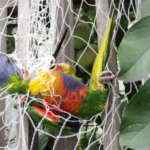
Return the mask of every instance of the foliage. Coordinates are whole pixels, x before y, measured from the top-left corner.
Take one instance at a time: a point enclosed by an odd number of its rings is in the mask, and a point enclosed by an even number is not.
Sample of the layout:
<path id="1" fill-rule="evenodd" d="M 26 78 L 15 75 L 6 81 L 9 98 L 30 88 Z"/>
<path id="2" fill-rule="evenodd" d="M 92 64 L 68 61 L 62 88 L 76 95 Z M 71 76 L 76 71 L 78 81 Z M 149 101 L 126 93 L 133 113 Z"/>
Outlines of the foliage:
<path id="1" fill-rule="evenodd" d="M 149 1 L 147 0 L 143 0 L 142 3 L 142 16 L 143 18 L 132 26 L 126 33 L 120 45 L 118 50 L 118 54 L 120 65 L 120 71 L 119 78 L 124 81 L 127 82 L 133 82 L 138 81 L 143 79 L 147 79 L 147 78 L 150 73 L 150 65 L 149 61 L 150 55 L 150 48 L 149 50 L 150 44 L 150 15 L 148 7 Z M 136 150 L 148 150 L 150 146 L 150 139 L 149 135 L 150 127 L 149 125 L 150 121 L 149 117 L 150 113 L 150 79 L 148 79 L 145 84 L 141 87 L 139 91 L 135 94 L 133 96 L 129 101 L 129 102 L 123 111 L 122 116 L 122 120 L 120 130 L 120 143 L 122 148 L 127 147 L 125 148 L 130 148 Z"/>
<path id="2" fill-rule="evenodd" d="M 78 62 L 80 66 L 81 65 L 83 68 L 87 68 L 89 71 L 91 67 L 92 69 L 93 63 L 96 57 L 96 53 L 98 49 L 98 48 L 97 44 L 92 44 L 87 47 L 83 49 L 78 50 L 76 54 L 76 59 L 80 61 Z M 80 67 L 79 69 L 82 71 L 83 71 Z"/>
<path id="3" fill-rule="evenodd" d="M 15 40 L 13 36 L 13 30 L 16 29 L 16 25 L 11 24 L 7 26 L 7 36 L 8 34 L 7 41 L 7 52 L 8 54 L 12 53 L 15 49 Z"/>
<path id="4" fill-rule="evenodd" d="M 74 15 L 74 20 L 77 21 L 77 24 L 75 28 L 74 33 L 75 36 L 79 36 L 79 38 L 75 37 L 74 36 L 75 46 L 75 61 L 78 62 L 79 65 L 77 67 L 77 76 L 83 78 L 84 84 L 85 82 L 86 84 L 90 77 L 83 69 L 83 68 L 87 70 L 89 72 L 93 71 L 92 70 L 93 65 L 95 56 L 94 56 L 97 52 L 98 51 L 97 34 L 95 29 L 96 25 L 95 19 L 96 11 L 95 6 L 91 6 L 84 4 L 79 13 L 79 8 L 74 8 L 75 13 L 80 15 L 78 19 L 78 16 Z M 90 55 L 92 55 L 92 59 L 89 60 Z M 94 44 L 94 48 L 90 46 Z M 79 18 L 81 20 L 78 20 Z"/>
<path id="5" fill-rule="evenodd" d="M 101 134 L 101 131 L 98 131 L 98 126 L 97 128 L 93 128 L 94 124 L 92 121 L 90 124 L 87 124 L 87 127 L 82 127 L 81 131 L 84 132 L 80 134 L 79 139 L 80 143 L 79 144 L 79 150 L 83 150 L 86 149 L 91 150 L 95 150 L 99 149 L 100 144 L 100 140 L 97 140 L 98 136 L 101 136 L 102 132 Z"/>
<path id="6" fill-rule="evenodd" d="M 119 47 L 119 59 L 121 68 L 120 75 L 120 79 L 124 81 L 137 81 L 139 80 L 147 77 L 150 71 L 150 62 L 149 64 L 150 52 L 150 16 L 148 16 L 142 19 L 138 22 L 127 32 L 122 41 Z M 140 36 L 143 35 L 145 36 Z"/>
<path id="7" fill-rule="evenodd" d="M 144 149 L 145 150 L 149 148 L 150 146 L 150 136 L 149 138 L 150 132 L 150 116 L 149 118 L 150 112 L 150 78 L 145 84 L 139 91 L 137 94 L 135 94 L 131 101 L 127 106 L 123 113 L 122 117 L 123 117 L 120 132 L 121 130 L 120 138 L 120 142 L 122 147 L 125 146 L 129 147 L 133 149 L 138 150 Z"/>
<path id="8" fill-rule="evenodd" d="M 44 149 L 49 141 L 49 137 L 50 136 L 43 134 L 39 136 L 39 140 L 38 147 L 39 150 L 44 150 Z"/>
<path id="9" fill-rule="evenodd" d="M 90 33 L 91 33 L 91 29 L 87 23 L 79 22 L 78 23 L 74 31 L 74 37 L 75 35 L 74 40 L 74 48 L 76 49 L 80 49 L 85 48 L 89 39 Z"/>
<path id="10" fill-rule="evenodd" d="M 142 17 L 149 16 L 150 14 L 150 8 L 149 10 L 150 1 L 148 0 L 142 0 L 141 7 Z"/>

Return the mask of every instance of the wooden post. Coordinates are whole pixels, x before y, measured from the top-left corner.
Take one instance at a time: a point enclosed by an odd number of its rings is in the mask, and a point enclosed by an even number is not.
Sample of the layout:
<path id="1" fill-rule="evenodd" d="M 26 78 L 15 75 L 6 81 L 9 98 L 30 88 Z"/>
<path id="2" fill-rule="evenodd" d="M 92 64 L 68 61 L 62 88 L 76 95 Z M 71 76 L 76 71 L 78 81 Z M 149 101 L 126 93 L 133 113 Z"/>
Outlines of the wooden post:
<path id="1" fill-rule="evenodd" d="M 62 1 L 60 1 L 60 6 L 62 9 L 61 8 L 58 16 L 58 30 L 61 31 L 65 31 L 66 28 L 68 28 L 67 35 L 61 49 L 61 53 L 60 51 L 61 56 L 59 56 L 59 61 L 66 62 L 64 61 L 69 61 L 68 57 L 69 58 L 73 60 L 74 58 L 74 43 L 72 35 L 71 35 L 73 31 L 72 32 L 73 26 L 73 14 L 71 10 L 73 9 L 73 3 L 72 1 L 64 0 Z"/>
<path id="2" fill-rule="evenodd" d="M 64 0 L 64 9 L 66 17 L 65 22 L 65 26 L 68 27 L 68 31 L 67 36 L 65 40 L 65 55 L 69 58 L 73 60 L 74 60 L 74 39 L 72 35 L 73 33 L 72 28 L 73 30 L 73 11 L 72 13 L 73 7 L 73 3 L 72 1 Z M 66 57 L 66 61 L 70 61 L 67 59 Z M 71 61 L 70 62 L 71 64 Z"/>
<path id="3" fill-rule="evenodd" d="M 120 98 L 116 96 L 119 96 L 119 90 L 118 81 L 116 80 L 115 79 L 112 83 L 114 89 L 110 89 L 110 93 L 107 104 L 105 111 L 104 124 L 103 130 L 104 128 L 104 134 L 103 145 L 105 150 L 121 150 L 119 142 L 119 133 L 121 117 L 120 110 Z M 117 73 L 117 54 L 114 48 L 112 47 L 110 59 L 109 66 L 110 69 L 113 73 Z"/>
<path id="4" fill-rule="evenodd" d="M 109 3 L 108 1 L 110 0 L 95 0 L 95 1 L 97 8 L 96 6 L 96 11 L 97 19 L 96 17 L 97 21 L 97 26 L 98 42 L 98 47 L 100 47 L 103 37 L 104 34 L 106 29 L 109 15 Z"/>
<path id="5" fill-rule="evenodd" d="M 71 63 L 72 64 L 70 60 L 69 59 L 73 60 L 74 58 L 74 43 L 72 35 L 71 36 L 73 25 L 73 14 L 71 10 L 73 9 L 73 3 L 72 1 L 64 0 L 62 1 L 61 2 L 61 7 L 63 11 L 63 14 L 60 14 L 58 23 L 59 27 L 59 30 L 63 25 L 64 31 L 68 26 L 68 32 L 62 48 L 60 53 L 62 54 L 62 53 L 65 55 L 61 55 L 61 58 L 59 57 L 63 62 L 66 61 Z M 72 150 L 74 149 L 77 142 L 77 137 L 73 137 L 71 138 L 63 139 L 59 139 L 57 142 L 57 143 L 54 148 L 56 150 Z"/>
<path id="6" fill-rule="evenodd" d="M 7 1 L 8 0 L 1 0 L 0 3 L 0 52 L 6 52 L 6 36 L 2 34 L 5 33 L 6 33 L 6 29 L 7 27 L 6 23 L 7 19 L 7 9 L 8 8 L 4 7 Z M 4 127 L 4 123 L 2 122 L 6 119 L 4 119 L 4 115 L 2 113 L 0 116 L 0 138 L 1 136 L 0 141 L 0 147 L 4 147 L 5 145 L 5 128 L 1 128 Z M 4 111 L 5 109 L 5 99 L 0 99 L 0 113 Z M 3 96 L 3 94 L 2 96 L 0 92 L 1 97 L 0 95 L 0 98 L 4 97 Z"/>
<path id="7" fill-rule="evenodd" d="M 119 139 L 119 135 L 120 119 L 119 100 L 120 99 L 115 98 L 114 100 L 114 94 L 112 90 L 112 88 L 110 92 L 110 93 L 105 110 L 104 122 L 103 127 L 103 146 L 105 150 L 120 150 Z M 98 39 L 98 43 L 100 48 L 104 33 L 106 30 L 107 25 L 110 11 L 110 1 L 108 0 L 100 0 L 102 1 L 96 0 L 97 10 L 97 23 Z M 115 50 L 112 48 L 111 56 L 110 61 L 110 70 L 112 70 L 115 74 L 117 71 L 117 58 Z M 117 94 L 119 93 L 118 88 L 118 86 L 116 86 L 115 89 L 115 93 Z M 115 86 L 115 85 L 113 82 L 112 84 Z"/>

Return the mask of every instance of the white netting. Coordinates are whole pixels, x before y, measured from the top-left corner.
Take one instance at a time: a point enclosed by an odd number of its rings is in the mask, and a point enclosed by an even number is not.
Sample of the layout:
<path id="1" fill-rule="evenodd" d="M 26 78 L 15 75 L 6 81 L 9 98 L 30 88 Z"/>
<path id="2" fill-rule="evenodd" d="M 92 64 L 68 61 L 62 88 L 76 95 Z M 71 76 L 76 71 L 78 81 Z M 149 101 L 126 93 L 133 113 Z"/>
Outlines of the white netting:
<path id="1" fill-rule="evenodd" d="M 36 70 L 45 70 L 56 67 L 58 63 L 68 61 L 77 71 L 77 76 L 83 79 L 84 84 L 88 84 L 91 74 L 92 66 L 100 45 L 110 17 L 113 9 L 115 10 L 115 22 L 116 24 L 113 32 L 111 48 L 112 53 L 117 52 L 117 47 L 127 29 L 131 27 L 134 22 L 139 19 L 139 2 L 132 0 L 112 0 L 108 2 L 105 0 L 86 0 L 36 0 L 2 0 L 0 3 L 0 46 L 2 52 L 9 53 L 16 59 L 20 68 L 27 70 L 30 75 L 34 74 Z M 29 96 L 29 93 L 26 94 L 26 98 L 31 98 L 23 106 L 21 101 L 22 95 L 16 95 L 11 96 L 5 93 L 6 89 L 1 89 L 0 100 L 0 149 L 26 149 L 36 149 L 45 145 L 45 149 L 70 149 L 88 149 L 95 150 L 99 149 L 116 150 L 118 149 L 113 149 L 118 145 L 118 141 L 120 117 L 120 107 L 122 103 L 126 101 L 134 89 L 139 90 L 136 83 L 127 85 L 125 90 L 123 84 L 119 82 L 119 93 L 118 90 L 118 82 L 117 79 L 112 83 L 108 83 L 112 90 L 112 94 L 106 109 L 101 114 L 97 114 L 87 120 L 81 119 L 76 116 L 71 115 L 71 113 L 60 110 L 66 115 L 55 115 L 62 120 L 62 123 L 59 130 L 55 133 L 43 127 L 44 116 L 39 122 L 33 121 L 33 119 L 28 112 L 28 108 L 32 102 L 38 102 L 46 107 L 46 112 L 45 117 L 49 111 L 51 111 L 47 103 L 39 98 Z M 54 54 L 66 30 L 67 28 L 67 33 L 64 41 L 61 46 L 60 51 L 56 59 Z M 50 74 L 52 87 L 49 94 L 54 95 L 61 100 L 62 99 L 60 95 L 55 95 L 53 88 L 53 82 L 55 78 Z M 64 133 L 68 124 L 76 131 L 69 133 Z M 105 69 L 110 70 L 116 68 L 115 61 L 114 64 L 107 65 Z M 120 95 L 123 100 L 119 103 Z M 13 108 L 17 104 L 17 109 Z"/>

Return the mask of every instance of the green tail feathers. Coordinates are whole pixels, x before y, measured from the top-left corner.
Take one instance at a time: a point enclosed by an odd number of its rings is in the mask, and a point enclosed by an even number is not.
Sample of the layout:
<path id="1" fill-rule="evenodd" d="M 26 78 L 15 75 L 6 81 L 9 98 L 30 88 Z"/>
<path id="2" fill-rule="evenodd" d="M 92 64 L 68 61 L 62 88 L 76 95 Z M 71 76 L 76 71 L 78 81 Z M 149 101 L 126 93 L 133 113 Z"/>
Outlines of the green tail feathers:
<path id="1" fill-rule="evenodd" d="M 112 16 L 109 21 L 108 24 L 107 28 L 105 32 L 104 37 L 102 41 L 101 45 L 96 58 L 94 63 L 92 72 L 90 86 L 89 85 L 90 89 L 94 89 L 93 90 L 98 88 L 99 86 L 98 80 L 99 76 L 102 72 L 104 69 L 106 65 L 109 54 L 109 46 L 111 37 L 111 33 L 113 24 L 114 13 L 113 12 Z"/>

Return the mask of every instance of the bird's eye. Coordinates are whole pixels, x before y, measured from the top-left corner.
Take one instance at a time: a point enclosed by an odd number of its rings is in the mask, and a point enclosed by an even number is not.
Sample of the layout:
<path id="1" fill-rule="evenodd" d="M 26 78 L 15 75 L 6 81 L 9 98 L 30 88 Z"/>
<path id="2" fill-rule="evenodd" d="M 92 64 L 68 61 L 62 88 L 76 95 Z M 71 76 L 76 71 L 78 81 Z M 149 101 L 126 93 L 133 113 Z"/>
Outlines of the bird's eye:
<path id="1" fill-rule="evenodd" d="M 50 65 L 49 69 L 54 69 L 56 66 L 55 59 L 53 57 L 50 61 Z"/>
<path id="2" fill-rule="evenodd" d="M 7 60 L 7 63 L 11 63 L 9 57 Z"/>
<path id="3" fill-rule="evenodd" d="M 51 65 L 49 69 L 53 69 L 57 66 L 54 65 L 52 67 Z"/>
<path id="4" fill-rule="evenodd" d="M 17 61 L 12 58 L 7 58 L 7 62 L 10 63 L 17 63 L 15 62 Z"/>

